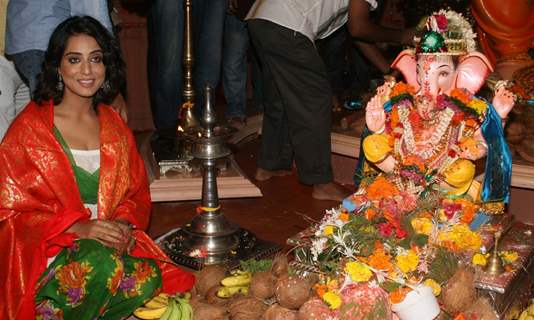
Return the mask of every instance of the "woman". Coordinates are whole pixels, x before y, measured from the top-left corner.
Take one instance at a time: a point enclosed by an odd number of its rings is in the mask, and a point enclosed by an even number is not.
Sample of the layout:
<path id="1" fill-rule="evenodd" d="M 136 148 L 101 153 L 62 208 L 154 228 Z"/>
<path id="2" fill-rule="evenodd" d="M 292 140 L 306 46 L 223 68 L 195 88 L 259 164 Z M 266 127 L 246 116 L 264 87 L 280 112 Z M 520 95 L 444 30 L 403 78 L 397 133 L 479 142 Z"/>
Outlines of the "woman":
<path id="1" fill-rule="evenodd" d="M 194 282 L 194 276 L 178 269 L 143 231 L 147 228 L 151 203 L 144 166 L 137 152 L 132 134 L 120 117 L 108 105 L 117 94 L 119 85 L 124 81 L 123 63 L 116 41 L 99 22 L 89 17 L 72 17 L 58 26 L 51 37 L 36 94 L 36 101 L 29 104 L 13 123 L 0 146 L 0 249 L 0 283 L 4 283 L 0 308 L 0 319 L 64 318 L 91 319 L 119 319 L 127 317 L 137 307 L 160 290 L 169 293 L 189 290 Z"/>

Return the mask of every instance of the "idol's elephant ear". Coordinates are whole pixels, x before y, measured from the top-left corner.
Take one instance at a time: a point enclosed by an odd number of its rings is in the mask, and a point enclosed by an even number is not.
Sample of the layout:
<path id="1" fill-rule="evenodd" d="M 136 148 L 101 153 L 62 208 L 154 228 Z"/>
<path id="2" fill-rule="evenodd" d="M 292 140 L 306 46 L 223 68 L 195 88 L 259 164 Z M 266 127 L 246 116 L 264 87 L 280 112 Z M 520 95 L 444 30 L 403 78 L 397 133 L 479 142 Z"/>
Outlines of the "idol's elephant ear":
<path id="1" fill-rule="evenodd" d="M 391 65 L 391 67 L 399 70 L 403 75 L 406 81 L 409 85 L 414 86 L 415 92 L 419 92 L 420 86 L 417 80 L 417 64 L 415 54 L 413 50 L 408 49 L 401 51 L 397 57 Z"/>
<path id="2" fill-rule="evenodd" d="M 454 85 L 453 83 L 453 88 L 464 88 L 468 90 L 472 93 L 476 93 L 484 84 L 490 72 L 492 72 L 493 68 L 486 56 L 478 52 L 472 52 L 463 56 L 462 56 L 456 69 L 456 77 Z"/>

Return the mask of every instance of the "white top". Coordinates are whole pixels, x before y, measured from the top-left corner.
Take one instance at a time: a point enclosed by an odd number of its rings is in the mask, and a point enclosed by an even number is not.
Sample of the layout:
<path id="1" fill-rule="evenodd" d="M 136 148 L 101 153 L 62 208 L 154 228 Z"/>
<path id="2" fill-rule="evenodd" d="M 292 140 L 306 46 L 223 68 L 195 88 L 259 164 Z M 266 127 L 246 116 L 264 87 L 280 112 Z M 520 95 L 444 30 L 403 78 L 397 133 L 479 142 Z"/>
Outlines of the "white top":
<path id="1" fill-rule="evenodd" d="M 71 153 L 77 166 L 83 169 L 92 174 L 93 173 L 100 168 L 100 149 L 89 150 L 85 150 L 71 149 Z M 91 211 L 91 219 L 97 219 L 97 204 L 85 204 L 83 205 Z"/>
<path id="2" fill-rule="evenodd" d="M 267 20 L 287 28 L 301 33 L 313 41 L 327 37 L 346 23 L 348 19 L 348 8 L 350 0 L 257 0 L 251 8 L 245 19 L 262 19 Z M 377 0 L 364 0 L 370 4 L 371 10 L 377 9 Z"/>

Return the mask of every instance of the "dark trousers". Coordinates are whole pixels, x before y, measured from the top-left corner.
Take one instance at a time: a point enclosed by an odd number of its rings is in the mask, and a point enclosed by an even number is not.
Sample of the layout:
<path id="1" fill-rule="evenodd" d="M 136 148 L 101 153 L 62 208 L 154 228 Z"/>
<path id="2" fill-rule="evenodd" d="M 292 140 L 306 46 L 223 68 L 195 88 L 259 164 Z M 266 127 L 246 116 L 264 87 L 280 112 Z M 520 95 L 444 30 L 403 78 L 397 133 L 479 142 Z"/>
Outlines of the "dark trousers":
<path id="1" fill-rule="evenodd" d="M 267 170 L 290 169 L 294 160 L 296 164 L 299 179 L 302 183 L 310 185 L 328 183 L 332 181 L 330 133 L 331 125 L 331 91 L 326 68 L 311 40 L 299 33 L 265 20 L 254 19 L 249 21 L 249 31 L 261 64 L 263 75 L 263 95 L 264 111 L 261 147 L 258 162 L 259 167 Z"/>

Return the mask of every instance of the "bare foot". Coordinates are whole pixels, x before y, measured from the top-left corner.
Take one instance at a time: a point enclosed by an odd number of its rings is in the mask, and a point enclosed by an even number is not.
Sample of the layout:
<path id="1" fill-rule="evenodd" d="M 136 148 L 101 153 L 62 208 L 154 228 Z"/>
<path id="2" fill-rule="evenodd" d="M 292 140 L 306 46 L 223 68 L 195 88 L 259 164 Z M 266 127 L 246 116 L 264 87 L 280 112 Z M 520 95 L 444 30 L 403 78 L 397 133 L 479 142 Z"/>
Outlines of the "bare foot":
<path id="1" fill-rule="evenodd" d="M 289 170 L 268 170 L 261 168 L 258 167 L 255 174 L 255 179 L 259 181 L 265 181 L 272 178 L 272 177 L 279 176 L 286 176 L 291 174 L 292 172 Z"/>
<path id="2" fill-rule="evenodd" d="M 334 182 L 331 182 L 326 184 L 318 184 L 313 186 L 313 190 L 312 195 L 313 198 L 319 200 L 326 200 L 341 201 L 351 193 L 339 184 Z"/>

